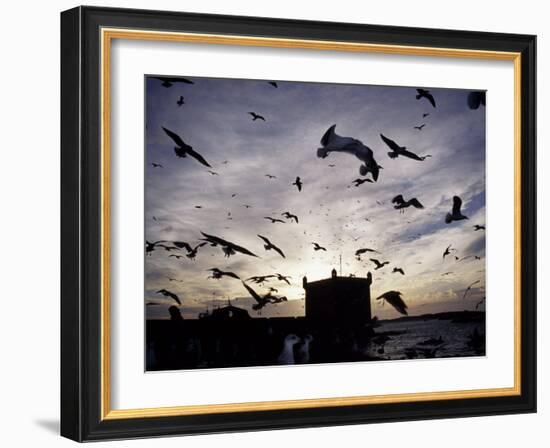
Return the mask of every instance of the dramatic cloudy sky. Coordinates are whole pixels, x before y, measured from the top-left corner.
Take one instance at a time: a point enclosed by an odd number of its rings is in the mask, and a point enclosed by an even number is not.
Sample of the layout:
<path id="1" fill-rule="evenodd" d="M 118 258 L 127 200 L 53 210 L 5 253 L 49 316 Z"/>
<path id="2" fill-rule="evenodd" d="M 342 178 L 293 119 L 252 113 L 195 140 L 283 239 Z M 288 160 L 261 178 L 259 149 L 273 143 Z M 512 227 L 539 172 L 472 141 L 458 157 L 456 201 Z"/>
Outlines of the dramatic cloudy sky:
<path id="1" fill-rule="evenodd" d="M 342 255 L 342 275 L 364 276 L 372 270 L 373 313 L 381 318 L 399 317 L 395 311 L 373 299 L 388 290 L 401 290 L 411 315 L 452 310 L 472 309 L 485 294 L 485 233 L 472 229 L 474 224 L 485 225 L 485 107 L 471 111 L 467 106 L 467 90 L 431 89 L 438 107 L 434 109 L 425 99 L 415 100 L 415 87 L 396 87 L 288 82 L 278 81 L 278 89 L 261 80 L 244 80 L 193 78 L 194 85 L 177 84 L 165 89 L 157 79 L 146 78 L 146 151 L 145 232 L 148 241 L 173 240 L 199 244 L 202 230 L 248 248 L 261 258 L 237 254 L 225 259 L 220 247 L 201 247 L 195 260 L 170 258 L 170 253 L 158 247 L 145 261 L 145 301 L 160 304 L 147 307 L 147 318 L 167 318 L 167 307 L 175 303 L 154 292 L 165 287 L 183 299 L 182 315 L 193 318 L 206 309 L 230 302 L 248 309 L 253 302 L 239 281 L 225 277 L 220 280 L 208 279 L 207 269 L 215 267 L 237 273 L 241 278 L 278 272 L 292 277 L 292 286 L 273 279 L 263 286 L 251 285 L 261 294 L 271 285 L 290 300 L 286 303 L 264 307 L 263 316 L 301 315 L 303 310 L 302 276 L 312 281 L 328 277 Z M 355 137 L 371 148 L 378 163 L 383 166 L 378 182 L 352 186 L 352 180 L 359 178 L 360 161 L 349 154 L 333 153 L 321 160 L 316 154 L 323 133 L 334 123 L 338 135 Z M 213 175 L 193 158 L 176 158 L 172 142 L 160 126 L 174 131 L 205 158 L 219 175 Z M 401 157 L 390 160 L 380 132 L 419 155 L 433 155 L 422 162 Z M 463 198 L 463 211 L 470 219 L 445 225 L 444 216 L 451 209 L 453 194 Z M 398 194 L 419 199 L 426 209 L 407 208 L 403 214 L 392 208 L 391 199 Z M 368 246 L 382 252 L 374 257 L 391 264 L 377 271 L 366 253 L 359 262 L 354 255 L 355 250 Z M 265 251 L 257 234 L 265 235 L 285 252 L 286 260 L 273 251 Z M 300 222 L 270 223 L 264 216 L 280 217 L 285 210 L 297 215 Z M 449 244 L 457 250 L 443 261 L 442 254 Z M 248 111 L 255 111 L 266 118 L 266 122 L 253 120 Z M 303 181 L 302 193 L 291 184 L 298 175 Z M 313 251 L 312 241 L 326 247 L 328 251 Z M 391 272 L 394 266 L 401 267 L 406 275 Z M 182 107 L 175 104 L 181 94 L 186 101 Z M 479 280 L 463 300 L 467 286 Z M 422 132 L 412 128 L 426 122 Z M 152 162 L 163 164 L 161 169 L 152 167 Z M 456 262 L 454 255 L 469 258 Z"/>

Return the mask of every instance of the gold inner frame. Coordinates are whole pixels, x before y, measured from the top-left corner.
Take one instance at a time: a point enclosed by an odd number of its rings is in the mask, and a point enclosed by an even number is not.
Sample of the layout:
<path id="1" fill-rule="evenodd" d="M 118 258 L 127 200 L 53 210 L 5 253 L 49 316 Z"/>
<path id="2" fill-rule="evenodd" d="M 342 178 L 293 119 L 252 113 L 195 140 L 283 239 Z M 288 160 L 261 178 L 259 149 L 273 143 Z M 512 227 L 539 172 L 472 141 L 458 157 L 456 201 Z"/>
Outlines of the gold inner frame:
<path id="1" fill-rule="evenodd" d="M 257 37 L 150 31 L 123 29 L 101 28 L 101 241 L 101 398 L 101 420 L 153 417 L 161 417 L 269 410 L 302 409 L 308 408 L 457 399 L 510 396 L 521 395 L 521 244 L 521 53 L 507 52 L 361 43 L 295 39 L 263 38 Z M 395 394 L 254 402 L 128 409 L 111 409 L 110 328 L 110 125 L 110 52 L 112 39 L 179 42 L 221 45 L 231 45 L 374 53 L 514 61 L 514 287 L 514 387 L 450 391 Z"/>

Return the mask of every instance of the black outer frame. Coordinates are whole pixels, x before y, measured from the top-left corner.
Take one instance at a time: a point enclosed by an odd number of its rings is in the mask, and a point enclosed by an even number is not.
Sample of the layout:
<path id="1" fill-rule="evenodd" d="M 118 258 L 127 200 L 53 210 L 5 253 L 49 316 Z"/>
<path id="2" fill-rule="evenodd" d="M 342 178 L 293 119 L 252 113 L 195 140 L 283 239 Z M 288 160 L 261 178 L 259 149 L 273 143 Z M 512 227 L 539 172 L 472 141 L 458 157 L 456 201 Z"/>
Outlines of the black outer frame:
<path id="1" fill-rule="evenodd" d="M 288 428 L 536 412 L 536 96 L 536 36 L 524 35 L 323 22 L 91 7 L 78 7 L 61 13 L 61 435 L 77 441 L 151 437 L 155 436 Z M 101 420 L 100 357 L 101 304 L 100 265 L 100 106 L 101 96 L 100 73 L 100 27 L 242 35 L 264 37 L 305 39 L 518 52 L 522 54 L 521 75 L 521 203 L 521 395 L 516 396 L 301 409 L 116 420 Z"/>

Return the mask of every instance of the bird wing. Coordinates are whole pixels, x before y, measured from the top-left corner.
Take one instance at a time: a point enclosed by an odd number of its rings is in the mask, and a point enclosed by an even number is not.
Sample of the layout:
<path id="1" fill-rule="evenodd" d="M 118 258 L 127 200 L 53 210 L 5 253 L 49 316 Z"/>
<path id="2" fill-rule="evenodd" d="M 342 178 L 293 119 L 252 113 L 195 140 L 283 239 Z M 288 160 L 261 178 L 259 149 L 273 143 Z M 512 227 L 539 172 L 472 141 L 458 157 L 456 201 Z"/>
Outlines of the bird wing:
<path id="1" fill-rule="evenodd" d="M 381 264 L 379 260 L 371 258 L 370 261 L 371 261 L 377 265 L 377 266 L 381 266 Z"/>
<path id="2" fill-rule="evenodd" d="M 230 244 L 228 241 L 216 236 L 210 235 L 205 233 L 201 231 L 201 233 L 205 238 L 207 240 L 212 243 L 218 244 L 224 246 L 226 246 Z"/>
<path id="3" fill-rule="evenodd" d="M 185 144 L 179 135 L 178 135 L 172 131 L 164 127 L 162 127 L 162 128 L 169 137 L 180 147 L 187 147 L 189 146 Z"/>
<path id="4" fill-rule="evenodd" d="M 391 305 L 400 313 L 404 315 L 408 315 L 407 308 L 406 304 L 401 297 L 401 293 L 398 291 L 388 291 L 378 298 L 384 299 Z"/>
<path id="5" fill-rule="evenodd" d="M 403 197 L 401 194 L 396 196 L 392 199 L 392 203 L 401 205 L 402 204 L 405 202 Z"/>
<path id="6" fill-rule="evenodd" d="M 232 248 L 234 251 L 242 253 L 250 256 L 257 257 L 259 257 L 247 249 L 243 247 L 230 242 L 227 242 L 227 246 Z"/>
<path id="7" fill-rule="evenodd" d="M 191 246 L 186 242 L 178 241 L 173 241 L 172 243 L 177 247 L 181 249 L 181 248 L 185 248 L 188 252 L 192 250 Z"/>
<path id="8" fill-rule="evenodd" d="M 426 93 L 425 96 L 435 109 L 436 106 L 435 100 L 432 94 L 428 93 Z"/>
<path id="9" fill-rule="evenodd" d="M 417 198 L 413 198 L 409 201 L 410 203 L 410 204 L 416 208 L 421 209 L 425 208 L 424 207 Z"/>
<path id="10" fill-rule="evenodd" d="M 326 146 L 335 134 L 335 130 L 336 124 L 334 124 L 325 132 L 320 141 L 321 145 Z"/>
<path id="11" fill-rule="evenodd" d="M 400 146 L 396 144 L 396 142 L 388 138 L 382 134 L 380 134 L 381 139 L 394 151 L 401 151 L 401 147 Z"/>
<path id="12" fill-rule="evenodd" d="M 277 252 L 284 258 L 286 258 L 282 250 L 276 246 L 272 244 L 273 249 Z"/>
<path id="13" fill-rule="evenodd" d="M 452 211 L 453 215 L 458 214 L 460 214 L 462 203 L 461 197 L 455 196 L 453 198 L 453 206 Z"/>
<path id="14" fill-rule="evenodd" d="M 226 272 L 222 272 L 222 275 L 225 275 L 236 279 L 240 279 L 240 277 L 236 274 L 232 272 L 228 272 L 230 271 Z"/>
<path id="15" fill-rule="evenodd" d="M 269 240 L 269 239 L 265 237 L 258 234 L 257 236 L 261 239 L 268 245 L 272 245 L 272 244 Z"/>
<path id="16" fill-rule="evenodd" d="M 255 290 L 246 284 L 247 283 L 242 282 L 243 285 L 247 290 L 252 297 L 260 304 L 263 302 L 261 298 L 256 292 Z"/>
<path id="17" fill-rule="evenodd" d="M 425 159 L 408 150 L 401 149 L 400 151 L 400 155 L 406 157 L 410 158 L 414 160 L 422 161 Z"/>
<path id="18" fill-rule="evenodd" d="M 190 146 L 186 148 L 186 150 L 187 154 L 191 156 L 201 163 L 202 164 L 208 167 L 212 167 L 211 166 L 204 158 L 204 157 L 194 150 Z"/>

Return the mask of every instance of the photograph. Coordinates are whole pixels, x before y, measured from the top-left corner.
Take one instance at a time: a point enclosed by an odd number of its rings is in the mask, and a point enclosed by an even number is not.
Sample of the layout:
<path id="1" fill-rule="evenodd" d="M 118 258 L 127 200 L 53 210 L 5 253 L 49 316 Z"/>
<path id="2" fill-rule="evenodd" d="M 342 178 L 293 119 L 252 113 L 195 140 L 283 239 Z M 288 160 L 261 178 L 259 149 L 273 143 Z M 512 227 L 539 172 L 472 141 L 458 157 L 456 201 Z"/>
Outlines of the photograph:
<path id="1" fill-rule="evenodd" d="M 422 86 L 394 86 L 263 79 L 243 79 L 184 76 L 163 73 L 144 75 L 145 114 L 144 275 L 145 338 L 143 351 L 145 371 L 154 371 L 430 359 L 486 356 L 486 112 L 488 91 Z"/>

